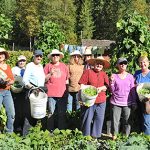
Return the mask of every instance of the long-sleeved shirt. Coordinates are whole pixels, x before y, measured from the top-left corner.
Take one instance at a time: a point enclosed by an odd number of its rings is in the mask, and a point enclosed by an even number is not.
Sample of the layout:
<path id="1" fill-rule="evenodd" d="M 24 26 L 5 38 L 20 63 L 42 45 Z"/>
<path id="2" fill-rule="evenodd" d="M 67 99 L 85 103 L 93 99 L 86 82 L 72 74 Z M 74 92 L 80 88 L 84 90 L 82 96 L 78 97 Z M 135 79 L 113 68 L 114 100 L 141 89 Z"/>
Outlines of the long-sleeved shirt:
<path id="1" fill-rule="evenodd" d="M 29 83 L 33 83 L 35 85 L 39 87 L 40 86 L 44 86 L 45 80 L 45 74 L 43 68 L 43 66 L 41 64 L 37 65 L 36 66 L 33 62 L 29 62 L 31 63 L 27 64 L 25 72 L 23 77 L 23 81 L 25 84 L 25 86 L 29 84 Z"/>
<path id="2" fill-rule="evenodd" d="M 127 78 L 121 79 L 118 74 L 113 74 L 114 76 L 114 82 L 110 84 L 112 95 L 110 101 L 113 105 L 122 106 L 129 106 L 133 104 L 136 104 L 136 97 L 135 90 L 134 79 L 133 75 L 132 75 L 128 73 L 126 77 Z"/>

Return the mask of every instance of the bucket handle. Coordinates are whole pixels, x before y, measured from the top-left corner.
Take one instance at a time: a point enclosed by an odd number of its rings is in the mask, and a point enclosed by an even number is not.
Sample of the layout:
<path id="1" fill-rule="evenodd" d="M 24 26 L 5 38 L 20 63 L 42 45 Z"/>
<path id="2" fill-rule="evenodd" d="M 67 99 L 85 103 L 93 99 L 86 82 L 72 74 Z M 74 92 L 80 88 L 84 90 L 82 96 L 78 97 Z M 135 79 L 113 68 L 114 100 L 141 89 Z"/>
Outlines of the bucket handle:
<path id="1" fill-rule="evenodd" d="M 33 87 L 35 88 L 31 88 L 28 93 L 28 98 L 30 95 L 32 90 L 38 89 L 42 91 L 44 94 L 45 92 L 42 88 L 38 87 Z"/>

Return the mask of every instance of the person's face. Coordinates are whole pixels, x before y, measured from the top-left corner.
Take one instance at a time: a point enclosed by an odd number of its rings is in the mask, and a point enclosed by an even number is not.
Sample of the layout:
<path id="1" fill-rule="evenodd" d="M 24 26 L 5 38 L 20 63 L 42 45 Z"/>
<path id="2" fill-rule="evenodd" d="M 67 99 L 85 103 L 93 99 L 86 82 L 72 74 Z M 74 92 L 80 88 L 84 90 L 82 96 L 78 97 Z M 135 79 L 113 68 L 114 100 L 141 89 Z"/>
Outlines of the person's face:
<path id="1" fill-rule="evenodd" d="M 92 58 L 92 55 L 85 55 L 85 61 L 86 61 Z"/>
<path id="2" fill-rule="evenodd" d="M 25 67 L 26 63 L 26 60 L 23 59 L 18 61 L 18 66 L 21 68 Z"/>
<path id="3" fill-rule="evenodd" d="M 40 64 L 42 60 L 42 55 L 37 55 L 35 56 L 34 57 L 34 63 L 36 64 Z"/>
<path id="4" fill-rule="evenodd" d="M 74 60 L 77 64 L 79 62 L 80 56 L 81 55 L 73 55 Z"/>
<path id="5" fill-rule="evenodd" d="M 103 68 L 103 64 L 104 66 L 103 62 L 96 62 L 94 65 L 94 70 L 97 72 L 101 71 Z"/>
<path id="6" fill-rule="evenodd" d="M 149 61 L 146 59 L 141 60 L 139 61 L 139 65 L 141 69 L 148 69 L 149 65 Z"/>
<path id="7" fill-rule="evenodd" d="M 120 72 L 121 71 L 125 71 L 127 67 L 127 63 L 128 62 L 124 61 L 122 62 L 117 65 Z"/>
<path id="8" fill-rule="evenodd" d="M 54 63 L 54 64 L 60 61 L 60 55 L 58 54 L 54 54 L 50 55 L 52 56 L 52 63 Z"/>
<path id="9" fill-rule="evenodd" d="M 5 54 L 4 53 L 0 53 L 0 62 L 3 62 L 5 59 Z"/>

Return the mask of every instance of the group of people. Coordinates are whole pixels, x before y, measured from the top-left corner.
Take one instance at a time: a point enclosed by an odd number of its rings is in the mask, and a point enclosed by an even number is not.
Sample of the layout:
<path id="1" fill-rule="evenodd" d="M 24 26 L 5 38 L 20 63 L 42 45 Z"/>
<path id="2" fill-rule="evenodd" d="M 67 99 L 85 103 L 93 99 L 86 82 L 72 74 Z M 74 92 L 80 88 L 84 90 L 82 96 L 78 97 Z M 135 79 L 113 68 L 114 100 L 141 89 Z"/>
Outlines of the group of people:
<path id="1" fill-rule="evenodd" d="M 52 131 L 56 128 L 63 129 L 67 129 L 66 114 L 67 111 L 71 112 L 72 111 L 81 110 L 81 130 L 85 136 L 89 135 L 95 138 L 101 137 L 103 124 L 105 115 L 106 103 L 106 91 L 111 93 L 110 101 L 111 107 L 112 133 L 112 137 L 115 141 L 119 132 L 120 121 L 121 115 L 123 122 L 125 135 L 128 136 L 131 130 L 131 126 L 129 121 L 131 113 L 131 110 L 140 109 L 139 114 L 141 118 L 139 125 L 142 121 L 142 130 L 145 134 L 150 135 L 150 111 L 150 102 L 148 98 L 144 103 L 139 101 L 136 91 L 136 87 L 139 83 L 150 82 L 149 59 L 145 56 L 141 56 L 139 59 L 139 65 L 141 70 L 136 71 L 134 75 L 127 72 L 127 68 L 128 62 L 126 58 L 119 58 L 116 63 L 116 66 L 119 72 L 111 74 L 110 78 L 104 70 L 110 68 L 110 62 L 106 57 L 100 56 L 94 58 L 91 52 L 91 48 L 87 47 L 83 55 L 78 51 L 76 50 L 70 54 L 70 59 L 69 64 L 65 64 L 60 60 L 65 56 L 62 52 L 56 49 L 52 50 L 48 57 L 50 62 L 43 67 L 41 63 L 43 56 L 43 52 L 40 50 L 35 50 L 32 61 L 26 65 L 27 58 L 22 55 L 18 57 L 17 63 L 15 67 L 11 68 L 7 65 L 5 60 L 9 59 L 9 54 L 5 49 L 1 48 L 0 49 L 0 106 L 3 104 L 6 110 L 7 117 L 6 132 L 20 131 L 23 135 L 27 134 L 30 127 L 36 125 L 37 120 L 31 116 L 30 100 L 29 99 L 28 94 L 31 89 L 35 87 L 47 87 L 48 105 L 48 111 L 47 130 Z M 80 92 L 85 85 L 91 85 L 97 88 L 98 95 L 93 106 L 88 107 L 83 104 Z M 10 86 L 14 83 L 16 75 L 22 77 L 24 84 L 24 90 L 20 93 L 14 93 L 10 91 Z"/>

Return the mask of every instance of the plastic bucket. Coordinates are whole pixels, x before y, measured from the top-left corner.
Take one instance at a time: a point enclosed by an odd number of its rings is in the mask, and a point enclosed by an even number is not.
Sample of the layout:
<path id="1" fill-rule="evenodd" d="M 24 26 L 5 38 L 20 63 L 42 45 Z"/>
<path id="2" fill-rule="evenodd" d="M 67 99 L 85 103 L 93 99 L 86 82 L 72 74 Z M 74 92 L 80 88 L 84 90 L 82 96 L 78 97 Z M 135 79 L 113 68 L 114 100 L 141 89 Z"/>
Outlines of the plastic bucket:
<path id="1" fill-rule="evenodd" d="M 33 118 L 40 119 L 45 117 L 46 116 L 47 100 L 47 95 L 44 91 L 43 89 L 39 88 L 34 88 L 36 89 L 31 89 L 28 94 L 29 99 L 30 101 L 31 115 Z M 40 90 L 38 94 L 38 95 L 37 97 L 33 91 L 35 90 L 38 89 Z"/>
<path id="2" fill-rule="evenodd" d="M 81 97 L 82 101 L 85 106 L 89 107 L 93 105 L 94 105 L 94 104 L 96 100 L 97 95 L 98 97 L 98 94 L 93 96 L 89 96 L 84 93 L 83 90 L 90 87 L 96 89 L 97 91 L 97 88 L 93 86 L 89 85 L 86 85 L 81 91 Z"/>
<path id="3" fill-rule="evenodd" d="M 144 101 L 146 100 L 144 99 L 150 98 L 150 93 L 148 94 L 142 95 L 142 93 L 141 95 L 139 91 L 144 88 L 150 89 L 150 83 L 142 83 L 138 84 L 138 85 L 136 89 L 139 99 L 141 102 Z"/>

